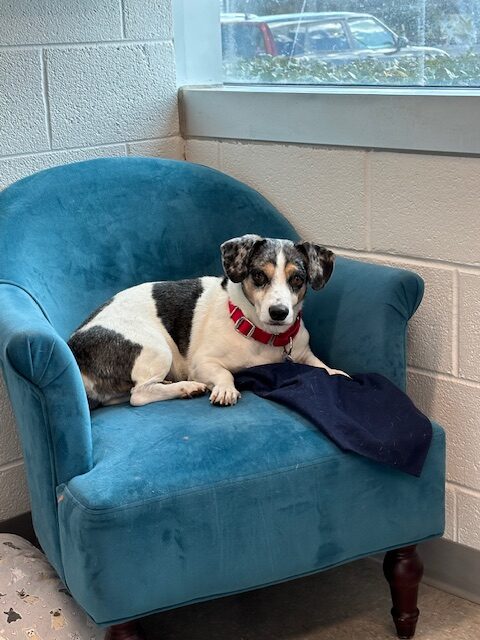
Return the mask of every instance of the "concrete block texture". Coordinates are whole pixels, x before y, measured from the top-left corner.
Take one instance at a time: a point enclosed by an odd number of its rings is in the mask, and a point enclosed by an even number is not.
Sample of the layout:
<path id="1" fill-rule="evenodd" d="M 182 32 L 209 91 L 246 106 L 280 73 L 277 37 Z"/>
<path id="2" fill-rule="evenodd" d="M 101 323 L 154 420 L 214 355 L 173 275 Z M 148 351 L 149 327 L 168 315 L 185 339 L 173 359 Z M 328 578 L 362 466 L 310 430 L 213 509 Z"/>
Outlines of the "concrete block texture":
<path id="1" fill-rule="evenodd" d="M 458 488 L 457 495 L 458 541 L 460 543 L 480 550 L 480 494 L 467 493 Z"/>
<path id="2" fill-rule="evenodd" d="M 413 366 L 433 371 L 451 373 L 453 369 L 452 352 L 453 330 L 453 272 L 451 271 L 415 265 L 404 265 L 404 268 L 414 271 L 422 277 L 425 283 L 425 290 L 424 297 L 420 306 L 410 322 L 408 332 L 408 363 Z"/>
<path id="3" fill-rule="evenodd" d="M 52 143 L 54 148 L 82 146 L 168 136 L 178 133 L 178 118 L 176 97 L 173 47 L 171 43 L 91 46 L 67 49 L 47 49 L 47 65 L 52 134 Z"/>
<path id="4" fill-rule="evenodd" d="M 187 139 L 185 142 L 185 154 L 188 161 L 196 163 L 218 169 L 220 168 L 219 163 L 219 144 L 217 141 L 207 140 Z"/>
<path id="5" fill-rule="evenodd" d="M 377 251 L 472 264 L 480 264 L 479 244 L 480 232 L 480 217 L 478 213 L 478 203 L 480 195 L 480 183 L 478 179 L 478 159 L 465 157 L 433 156 L 419 154 L 387 153 L 371 153 L 371 236 L 372 248 Z"/>
<path id="6" fill-rule="evenodd" d="M 15 421 L 10 403 L 2 376 L 0 374 L 0 467 L 6 463 L 12 462 L 19 459 L 22 455 L 19 440 L 16 431 Z"/>
<path id="7" fill-rule="evenodd" d="M 125 155 L 125 145 L 118 144 L 101 147 L 52 152 L 30 155 L 19 157 L 0 159 L 0 190 L 6 187 L 10 184 L 20 179 L 43 169 L 63 164 L 85 160 L 98 157 L 120 156 Z"/>
<path id="8" fill-rule="evenodd" d="M 447 483 L 445 497 L 445 531 L 443 537 L 452 541 L 456 541 L 457 532 L 456 519 L 456 496 L 455 489 Z"/>
<path id="9" fill-rule="evenodd" d="M 326 245 L 357 249 L 365 249 L 366 233 L 365 153 L 361 151 L 331 149 L 279 144 L 249 144 L 222 142 L 220 147 L 221 169 L 258 190 L 277 207 L 294 225 L 299 233 L 306 239 Z"/>
<path id="10" fill-rule="evenodd" d="M 475 274 L 459 273 L 459 373 L 461 377 L 468 378 L 472 380 L 480 381 L 480 273 Z M 479 248 L 478 254 L 480 258 L 480 237 L 476 238 Z"/>
<path id="11" fill-rule="evenodd" d="M 161 157 L 182 160 L 184 159 L 184 142 L 180 135 L 168 138 L 155 140 L 149 140 L 132 143 L 128 143 L 127 146 L 128 155 L 137 156 L 146 156 Z"/>
<path id="12" fill-rule="evenodd" d="M 408 330 L 408 347 L 407 352 L 408 364 L 423 369 L 446 373 L 453 373 L 453 341 L 454 271 L 440 268 L 428 267 L 419 264 L 385 258 L 378 258 L 373 255 L 365 260 L 415 272 L 421 276 L 425 283 L 425 293 L 420 306 L 409 323 Z"/>
<path id="13" fill-rule="evenodd" d="M 23 463 L 0 468 L 0 486 L 2 489 L 2 494 L 0 502 L 0 522 L 29 511 L 30 509 L 30 503 Z"/>
<path id="14" fill-rule="evenodd" d="M 41 55 L 40 51 L 30 50 L 0 50 L 0 156 L 21 153 L 26 153 L 48 149 L 48 138 L 45 109 L 42 90 L 42 76 Z"/>
<path id="15" fill-rule="evenodd" d="M 480 386 L 469 384 L 453 379 L 442 379 L 433 376 L 410 372 L 408 378 L 408 393 L 417 406 L 428 416 L 437 421 L 445 428 L 447 435 L 447 479 L 468 488 L 480 491 L 480 439 L 478 435 L 480 431 Z"/>
<path id="16" fill-rule="evenodd" d="M 164 40 L 171 39 L 173 34 L 171 0 L 123 0 L 125 35 L 126 39 L 155 39 Z"/>
<path id="17" fill-rule="evenodd" d="M 82 0 L 2 0 L 0 4 L 0 45 L 88 42 L 103 40 L 116 40 L 121 38 L 121 6 L 119 0 L 103 0 L 95 2 Z"/>

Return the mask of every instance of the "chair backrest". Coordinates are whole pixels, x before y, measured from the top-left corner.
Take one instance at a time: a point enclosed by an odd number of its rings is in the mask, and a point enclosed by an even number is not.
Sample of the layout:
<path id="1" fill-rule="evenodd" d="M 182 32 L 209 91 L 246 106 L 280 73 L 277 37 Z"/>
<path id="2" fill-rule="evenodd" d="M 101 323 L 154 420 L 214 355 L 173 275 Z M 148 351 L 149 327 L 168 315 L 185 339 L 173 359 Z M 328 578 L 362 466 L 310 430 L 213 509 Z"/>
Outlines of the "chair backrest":
<path id="1" fill-rule="evenodd" d="M 48 169 L 17 182 L 0 194 L 0 237 L 3 243 L 0 258 L 0 279 L 13 282 L 27 290 L 39 303 L 58 332 L 65 338 L 95 308 L 118 291 L 142 282 L 221 274 L 219 245 L 226 239 L 248 233 L 293 239 L 298 238 L 293 228 L 261 195 L 245 185 L 213 169 L 185 162 L 150 158 L 109 158 L 92 160 Z"/>

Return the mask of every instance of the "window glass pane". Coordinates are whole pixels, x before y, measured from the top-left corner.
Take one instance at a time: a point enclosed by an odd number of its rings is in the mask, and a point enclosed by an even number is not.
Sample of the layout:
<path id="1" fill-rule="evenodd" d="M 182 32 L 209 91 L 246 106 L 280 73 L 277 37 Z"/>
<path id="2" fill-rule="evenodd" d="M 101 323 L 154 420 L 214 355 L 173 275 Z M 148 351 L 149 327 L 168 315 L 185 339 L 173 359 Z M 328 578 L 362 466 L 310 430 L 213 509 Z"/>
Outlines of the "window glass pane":
<path id="1" fill-rule="evenodd" d="M 306 26 L 308 48 L 306 53 L 313 54 L 317 52 L 328 52 L 343 51 L 349 49 L 349 45 L 345 26 L 343 22 L 337 21 L 329 21 L 325 22 L 312 22 Z"/>
<path id="2" fill-rule="evenodd" d="M 368 48 L 372 49 L 381 48 L 395 48 L 396 44 L 394 36 L 391 32 L 374 19 L 362 18 L 360 19 L 352 19 L 348 20 L 348 25 L 356 46 L 363 48 Z"/>
<path id="3" fill-rule="evenodd" d="M 480 87 L 480 0 L 220 0 L 225 82 L 242 83 L 284 84 L 462 87 Z"/>
<path id="4" fill-rule="evenodd" d="M 336 21 L 314 22 L 310 22 L 303 24 L 299 21 L 295 22 L 283 23 L 273 23 L 270 30 L 275 44 L 276 51 L 276 55 L 297 56 L 313 55 L 317 52 L 323 51 L 328 52 L 347 50 L 349 47 L 345 26 L 343 22 Z"/>
<path id="5" fill-rule="evenodd" d="M 275 47 L 277 55 L 295 56 L 299 55 L 303 55 L 305 51 L 304 47 L 305 41 L 305 29 L 300 23 L 279 23 L 277 24 L 272 24 L 270 30 Z"/>
<path id="6" fill-rule="evenodd" d="M 243 22 L 226 22 L 221 25 L 222 42 L 223 58 L 228 59 L 243 58 L 250 59 L 256 56 L 266 53 L 264 46 L 262 33 L 260 29 L 260 25 Z"/>

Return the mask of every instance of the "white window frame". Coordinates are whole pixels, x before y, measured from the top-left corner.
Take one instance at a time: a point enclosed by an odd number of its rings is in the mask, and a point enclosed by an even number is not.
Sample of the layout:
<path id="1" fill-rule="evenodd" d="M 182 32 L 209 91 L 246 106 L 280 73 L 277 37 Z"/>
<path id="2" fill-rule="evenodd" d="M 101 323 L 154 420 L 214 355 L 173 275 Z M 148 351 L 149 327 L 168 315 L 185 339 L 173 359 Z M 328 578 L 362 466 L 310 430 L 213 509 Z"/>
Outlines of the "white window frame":
<path id="1" fill-rule="evenodd" d="M 480 90 L 464 89 L 337 87 L 242 85 L 223 85 L 219 0 L 173 0 L 174 14 L 174 33 L 181 112 L 182 134 L 187 138 L 204 138 L 266 141 L 469 155 L 480 155 Z"/>

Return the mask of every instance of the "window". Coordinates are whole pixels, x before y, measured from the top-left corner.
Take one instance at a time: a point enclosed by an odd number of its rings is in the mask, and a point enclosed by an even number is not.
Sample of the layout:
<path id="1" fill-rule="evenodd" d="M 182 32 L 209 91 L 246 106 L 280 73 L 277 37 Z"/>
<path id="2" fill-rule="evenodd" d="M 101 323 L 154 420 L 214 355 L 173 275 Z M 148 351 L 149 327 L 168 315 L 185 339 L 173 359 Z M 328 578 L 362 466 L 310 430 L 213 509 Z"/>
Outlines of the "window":
<path id="1" fill-rule="evenodd" d="M 177 81 L 181 88 L 180 96 L 182 131 L 185 137 L 263 141 L 480 155 L 479 107 L 480 103 L 480 0 L 248 0 L 173 0 Z M 248 29 L 249 37 L 238 29 Z"/>
<path id="2" fill-rule="evenodd" d="M 394 34 L 375 19 L 371 18 L 360 18 L 358 19 L 349 19 L 348 22 L 350 32 L 354 41 L 354 45 L 360 48 L 373 49 L 395 49 L 397 41 Z"/>
<path id="3" fill-rule="evenodd" d="M 255 23 L 233 21 L 231 22 L 224 22 L 221 29 L 223 57 L 227 60 L 234 60 L 239 58 L 250 59 L 269 52 L 259 25 Z"/>
<path id="4" fill-rule="evenodd" d="M 347 50 L 349 47 L 345 27 L 342 21 L 328 21 L 320 22 L 316 21 L 306 22 L 271 23 L 270 30 L 275 47 L 275 55 L 294 56 L 311 56 L 321 52 L 329 52 Z"/>
<path id="5" fill-rule="evenodd" d="M 224 81 L 228 83 L 296 84 L 319 85 L 434 87 L 480 87 L 480 0 L 221 0 L 221 14 Z"/>
<path id="6" fill-rule="evenodd" d="M 345 51 L 349 49 L 349 44 L 344 23 L 340 21 L 329 21 L 325 22 L 312 22 L 307 26 L 308 40 L 308 46 L 307 53 L 313 55 L 324 52 L 330 52 Z"/>

